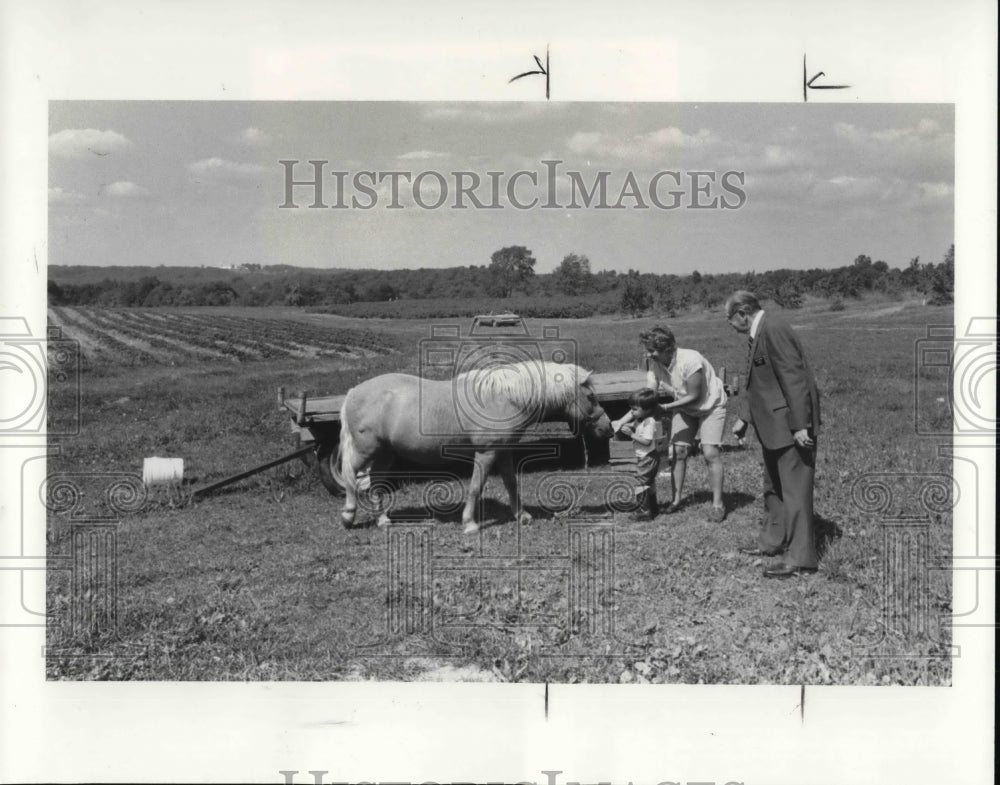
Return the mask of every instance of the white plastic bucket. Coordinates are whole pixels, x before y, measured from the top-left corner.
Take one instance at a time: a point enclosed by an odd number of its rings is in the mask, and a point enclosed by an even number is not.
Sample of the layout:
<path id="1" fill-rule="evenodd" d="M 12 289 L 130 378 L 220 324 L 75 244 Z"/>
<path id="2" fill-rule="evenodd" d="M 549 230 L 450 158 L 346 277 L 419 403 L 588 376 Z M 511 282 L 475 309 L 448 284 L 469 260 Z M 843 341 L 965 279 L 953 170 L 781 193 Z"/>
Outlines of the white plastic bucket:
<path id="1" fill-rule="evenodd" d="M 182 482 L 184 462 L 182 458 L 171 458 L 149 457 L 144 459 L 143 470 L 143 482 L 145 486 L 174 484 L 178 485 Z"/>

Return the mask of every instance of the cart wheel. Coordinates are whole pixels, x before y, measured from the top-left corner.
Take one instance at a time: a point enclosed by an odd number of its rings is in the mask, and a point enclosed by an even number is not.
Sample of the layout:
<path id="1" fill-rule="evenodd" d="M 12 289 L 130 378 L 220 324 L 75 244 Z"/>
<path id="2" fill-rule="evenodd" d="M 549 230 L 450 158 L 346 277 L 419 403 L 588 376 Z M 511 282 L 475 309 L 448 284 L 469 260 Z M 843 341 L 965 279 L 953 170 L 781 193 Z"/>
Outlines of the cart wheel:
<path id="1" fill-rule="evenodd" d="M 338 450 L 338 441 L 323 441 L 318 446 L 316 452 L 318 471 L 321 483 L 333 496 L 343 496 L 345 491 L 340 468 L 337 464 Z"/>

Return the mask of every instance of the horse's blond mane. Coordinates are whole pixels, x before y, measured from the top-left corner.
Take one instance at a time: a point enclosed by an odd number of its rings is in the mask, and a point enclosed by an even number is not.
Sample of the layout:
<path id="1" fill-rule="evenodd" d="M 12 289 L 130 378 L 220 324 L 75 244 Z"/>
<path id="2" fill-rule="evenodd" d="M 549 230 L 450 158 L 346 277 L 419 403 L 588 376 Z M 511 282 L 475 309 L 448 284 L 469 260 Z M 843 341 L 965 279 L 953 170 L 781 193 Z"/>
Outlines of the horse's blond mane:
<path id="1" fill-rule="evenodd" d="M 477 399 L 501 398 L 523 408 L 558 406 L 565 406 L 576 397 L 578 386 L 586 382 L 590 372 L 577 365 L 540 361 L 528 361 L 519 363 L 472 370 L 455 377 L 460 386 L 471 388 Z"/>

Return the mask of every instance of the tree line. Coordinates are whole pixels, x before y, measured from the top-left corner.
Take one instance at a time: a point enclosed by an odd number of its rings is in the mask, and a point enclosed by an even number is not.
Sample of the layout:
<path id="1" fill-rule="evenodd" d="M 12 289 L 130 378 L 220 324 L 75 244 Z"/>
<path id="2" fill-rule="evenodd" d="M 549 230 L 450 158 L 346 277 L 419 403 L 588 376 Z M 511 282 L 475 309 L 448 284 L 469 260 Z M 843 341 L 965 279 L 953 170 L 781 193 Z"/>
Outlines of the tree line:
<path id="1" fill-rule="evenodd" d="M 652 310 L 668 314 L 696 307 L 717 308 L 734 289 L 747 289 L 785 308 L 800 308 L 806 296 L 829 300 L 833 306 L 874 293 L 900 299 L 907 294 L 920 296 L 929 304 L 950 304 L 954 295 L 954 244 L 939 263 L 923 263 L 916 257 L 900 270 L 862 253 L 850 264 L 839 268 L 714 274 L 695 272 L 683 275 L 592 270 L 587 255 L 568 253 L 552 273 L 538 275 L 531 251 L 524 246 L 508 246 L 493 253 L 489 264 L 458 267 L 384 270 L 308 270 L 286 266 L 243 265 L 233 271 L 207 268 L 157 268 L 154 275 L 137 268 L 121 268 L 129 273 L 108 275 L 112 268 L 50 267 L 48 299 L 50 305 L 117 307 L 192 306 L 299 306 L 364 314 L 364 304 L 387 304 L 374 310 L 418 313 L 447 301 L 502 300 L 513 311 L 515 302 L 542 307 L 547 301 L 560 312 L 548 316 L 621 312 L 637 315 Z M 407 301 L 425 301 L 426 308 Z"/>

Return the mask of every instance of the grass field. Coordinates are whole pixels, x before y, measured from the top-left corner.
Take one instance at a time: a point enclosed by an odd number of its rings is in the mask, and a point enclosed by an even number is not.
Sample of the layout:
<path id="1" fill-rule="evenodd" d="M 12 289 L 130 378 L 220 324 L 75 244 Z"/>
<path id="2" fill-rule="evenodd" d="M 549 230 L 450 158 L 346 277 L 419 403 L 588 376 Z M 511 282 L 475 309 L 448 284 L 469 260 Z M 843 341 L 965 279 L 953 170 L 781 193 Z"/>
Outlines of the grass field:
<path id="1" fill-rule="evenodd" d="M 751 542 L 760 517 L 761 456 L 754 440 L 725 446 L 727 520 L 708 523 L 708 481 L 700 458 L 689 463 L 685 505 L 678 513 L 637 524 L 605 508 L 604 492 L 614 480 L 606 467 L 587 469 L 578 463 L 523 474 L 523 496 L 536 521 L 525 528 L 506 520 L 506 495 L 495 477 L 487 485 L 489 524 L 479 536 L 463 537 L 457 511 L 445 514 L 415 540 L 432 570 L 427 591 L 404 607 L 387 587 L 388 534 L 372 526 L 346 531 L 337 522 L 341 500 L 330 496 L 303 462 L 288 463 L 192 504 L 186 493 L 153 492 L 141 510 L 122 515 L 117 525 L 118 634 L 68 637 L 51 624 L 49 678 L 232 680 L 445 679 L 532 681 L 832 684 L 949 684 L 950 573 L 924 569 L 915 548 L 924 540 L 933 563 L 951 556 L 952 516 L 931 475 L 950 475 L 950 464 L 936 457 L 939 439 L 916 435 L 915 412 L 942 431 L 951 428 L 944 381 L 927 370 L 914 374 L 914 347 L 929 325 L 951 325 L 952 309 L 869 301 L 834 313 L 819 303 L 785 315 L 800 329 L 823 396 L 823 431 L 817 468 L 816 507 L 826 544 L 818 575 L 778 583 L 761 578 L 762 563 L 737 552 Z M 429 335 L 430 321 L 361 320 L 282 309 L 113 310 L 58 308 L 49 319 L 82 344 L 82 433 L 59 440 L 60 454 L 49 462 L 50 487 L 58 474 L 140 473 L 144 456 L 184 457 L 187 490 L 276 457 L 294 448 L 286 416 L 276 410 L 275 389 L 335 394 L 379 372 L 418 370 L 417 342 Z M 636 335 L 655 320 L 596 319 L 528 322 L 534 332 L 551 323 L 576 343 L 580 364 L 602 371 L 634 367 L 640 358 Z M 698 349 L 717 366 L 742 372 L 746 344 L 717 313 L 670 319 L 680 345 Z M 460 499 L 462 488 L 454 481 L 430 488 L 427 482 L 405 484 L 395 493 L 394 517 L 423 521 L 429 491 Z M 57 504 L 49 517 L 49 556 L 69 553 L 72 520 Z M 897 544 L 882 517 L 921 516 L 902 541 L 910 567 L 900 570 Z M 574 576 L 590 576 L 585 592 L 607 587 L 614 607 L 573 600 Z M 70 601 L 68 582 L 49 577 L 48 600 L 53 617 L 62 618 Z M 433 635 L 394 635 L 395 612 L 402 606 L 417 627 L 433 624 Z M 99 477 L 76 477 L 86 506 L 103 504 Z M 598 540 L 574 540 L 589 524 Z"/>

